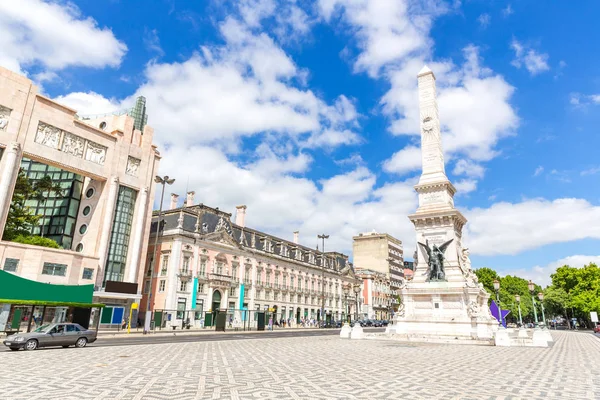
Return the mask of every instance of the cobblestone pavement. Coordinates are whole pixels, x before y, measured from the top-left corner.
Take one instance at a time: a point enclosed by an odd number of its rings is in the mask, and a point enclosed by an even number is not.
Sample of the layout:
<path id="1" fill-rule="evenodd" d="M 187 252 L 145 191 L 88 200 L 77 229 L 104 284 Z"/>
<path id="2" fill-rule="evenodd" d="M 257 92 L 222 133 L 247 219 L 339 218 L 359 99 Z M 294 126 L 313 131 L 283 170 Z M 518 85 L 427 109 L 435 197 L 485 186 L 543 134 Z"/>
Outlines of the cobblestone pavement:
<path id="1" fill-rule="evenodd" d="M 31 352 L 0 351 L 0 399 L 276 399 L 549 399 L 600 399 L 600 375 L 597 371 L 600 359 L 600 340 L 588 332 L 552 332 L 556 342 L 552 348 L 500 348 L 484 346 L 421 344 L 368 340 L 360 341 L 340 339 L 332 336 L 250 340 L 198 342 L 76 349 L 48 349 Z"/>

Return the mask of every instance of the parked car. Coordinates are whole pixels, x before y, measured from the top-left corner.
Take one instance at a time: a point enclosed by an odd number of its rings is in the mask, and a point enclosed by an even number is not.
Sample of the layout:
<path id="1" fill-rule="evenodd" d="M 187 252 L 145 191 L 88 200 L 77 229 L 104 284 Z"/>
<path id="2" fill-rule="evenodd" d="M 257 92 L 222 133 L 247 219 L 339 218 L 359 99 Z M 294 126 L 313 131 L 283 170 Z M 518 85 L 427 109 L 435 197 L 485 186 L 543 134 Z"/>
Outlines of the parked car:
<path id="1" fill-rule="evenodd" d="M 8 336 L 2 343 L 14 351 L 23 348 L 27 350 L 35 350 L 40 347 L 59 346 L 66 348 L 72 345 L 76 347 L 83 348 L 89 343 L 96 342 L 98 332 L 84 328 L 78 324 L 72 323 L 60 323 L 56 324 L 51 324 L 43 325 L 31 332 L 27 333 L 19 333 Z"/>
<path id="2" fill-rule="evenodd" d="M 594 333 L 600 333 L 600 324 L 597 324 L 594 328 Z"/>

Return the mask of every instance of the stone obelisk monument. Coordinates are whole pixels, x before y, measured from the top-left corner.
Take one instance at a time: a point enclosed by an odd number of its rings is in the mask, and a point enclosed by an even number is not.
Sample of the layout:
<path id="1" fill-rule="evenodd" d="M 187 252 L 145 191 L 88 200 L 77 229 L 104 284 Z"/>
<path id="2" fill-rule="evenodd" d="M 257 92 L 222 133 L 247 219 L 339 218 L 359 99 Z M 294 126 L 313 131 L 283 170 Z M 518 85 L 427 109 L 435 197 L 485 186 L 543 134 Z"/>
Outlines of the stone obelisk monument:
<path id="1" fill-rule="evenodd" d="M 441 340 L 490 340 L 497 328 L 497 322 L 491 315 L 487 304 L 489 297 L 471 269 L 468 249 L 463 247 L 462 230 L 467 220 L 454 206 L 455 188 L 446 175 L 445 170 L 437 103 L 435 76 L 427 66 L 418 73 L 418 84 L 422 162 L 422 173 L 416 188 L 419 200 L 418 210 L 408 217 L 416 228 L 417 255 L 413 280 L 405 282 L 401 290 L 402 303 L 392 325 L 387 329 L 388 333 Z"/>

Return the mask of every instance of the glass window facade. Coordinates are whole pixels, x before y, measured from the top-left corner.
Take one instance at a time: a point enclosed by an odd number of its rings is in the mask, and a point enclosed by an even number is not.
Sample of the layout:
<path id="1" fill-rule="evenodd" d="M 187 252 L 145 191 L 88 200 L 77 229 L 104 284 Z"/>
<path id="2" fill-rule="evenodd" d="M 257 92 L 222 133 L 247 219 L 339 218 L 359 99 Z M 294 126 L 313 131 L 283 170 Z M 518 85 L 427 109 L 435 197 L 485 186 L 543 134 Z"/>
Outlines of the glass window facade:
<path id="1" fill-rule="evenodd" d="M 81 198 L 84 178 L 80 175 L 25 158 L 21 162 L 21 167 L 31 182 L 33 184 L 46 176 L 50 177 L 55 184 L 59 184 L 63 190 L 62 196 L 53 192 L 45 193 L 45 199 L 42 201 L 30 199 L 25 203 L 35 215 L 42 215 L 37 226 L 32 228 L 32 234 L 46 237 L 54 240 L 65 249 L 72 249 L 76 220 Z"/>
<path id="2" fill-rule="evenodd" d="M 103 287 L 107 280 L 123 282 L 130 236 L 137 194 L 136 190 L 120 185 L 115 211 L 104 277 L 103 282 Z"/>
<path id="3" fill-rule="evenodd" d="M 67 265 L 63 264 L 61 264 L 51 263 L 45 262 L 43 266 L 42 274 L 46 275 L 65 276 L 66 276 Z"/>
<path id="4" fill-rule="evenodd" d="M 90 280 L 93 278 L 94 270 L 95 269 L 89 268 L 84 268 L 83 270 L 82 279 Z"/>
<path id="5" fill-rule="evenodd" d="M 10 258 L 6 258 L 5 261 L 3 269 L 8 272 L 16 272 L 18 268 L 19 260 L 19 259 Z"/>

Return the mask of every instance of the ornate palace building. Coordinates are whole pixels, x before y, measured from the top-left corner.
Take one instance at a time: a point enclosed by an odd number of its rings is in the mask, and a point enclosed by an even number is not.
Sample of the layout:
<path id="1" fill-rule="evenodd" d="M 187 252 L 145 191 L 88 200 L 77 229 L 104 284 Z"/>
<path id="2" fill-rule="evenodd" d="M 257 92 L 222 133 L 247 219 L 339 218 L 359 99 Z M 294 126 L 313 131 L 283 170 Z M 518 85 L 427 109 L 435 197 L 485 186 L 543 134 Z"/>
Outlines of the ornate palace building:
<path id="1" fill-rule="evenodd" d="M 158 218 L 155 211 L 146 264 L 142 310 L 146 310 L 147 293 L 152 292 L 154 321 L 164 327 L 181 325 L 189 319 L 189 325 L 196 326 L 208 321 L 216 311 L 226 312 L 239 324 L 248 314 L 240 310 L 261 311 L 269 310 L 277 321 L 282 319 L 295 325 L 304 320 L 320 320 L 323 295 L 325 299 L 324 315 L 336 320 L 345 318 L 348 307 L 344 299 L 342 284 L 357 284 L 352 265 L 347 256 L 336 252 L 320 252 L 298 243 L 298 232 L 294 232 L 294 241 L 288 241 L 245 226 L 246 205 L 237 207 L 235 223 L 231 221 L 231 214 L 202 204 L 194 205 L 193 192 L 189 192 L 184 206 L 177 208 L 177 195 L 172 195 L 170 210 L 164 211 L 157 249 L 153 247 Z M 152 271 L 152 257 L 157 260 Z"/>
<path id="2" fill-rule="evenodd" d="M 44 193 L 43 198 L 26 198 L 25 208 L 39 217 L 38 223 L 25 228 L 27 234 L 54 240 L 61 248 L 52 248 L 20 243 L 10 237 L 0 242 L 0 268 L 28 280 L 59 285 L 94 285 L 94 301 L 107 304 L 101 323 L 120 325 L 130 306 L 141 299 L 141 288 L 137 284 L 143 277 L 143 267 L 151 220 L 151 202 L 154 190 L 153 178 L 158 167 L 160 157 L 153 143 L 153 129 L 146 125 L 145 99 L 140 97 L 132 109 L 104 116 L 82 117 L 74 110 L 42 95 L 28 78 L 0 67 L 0 233 L 11 227 L 11 202 L 19 174 L 34 185 L 42 179 L 49 179 L 61 188 L 60 193 Z M 57 308 L 56 313 L 66 312 Z"/>

